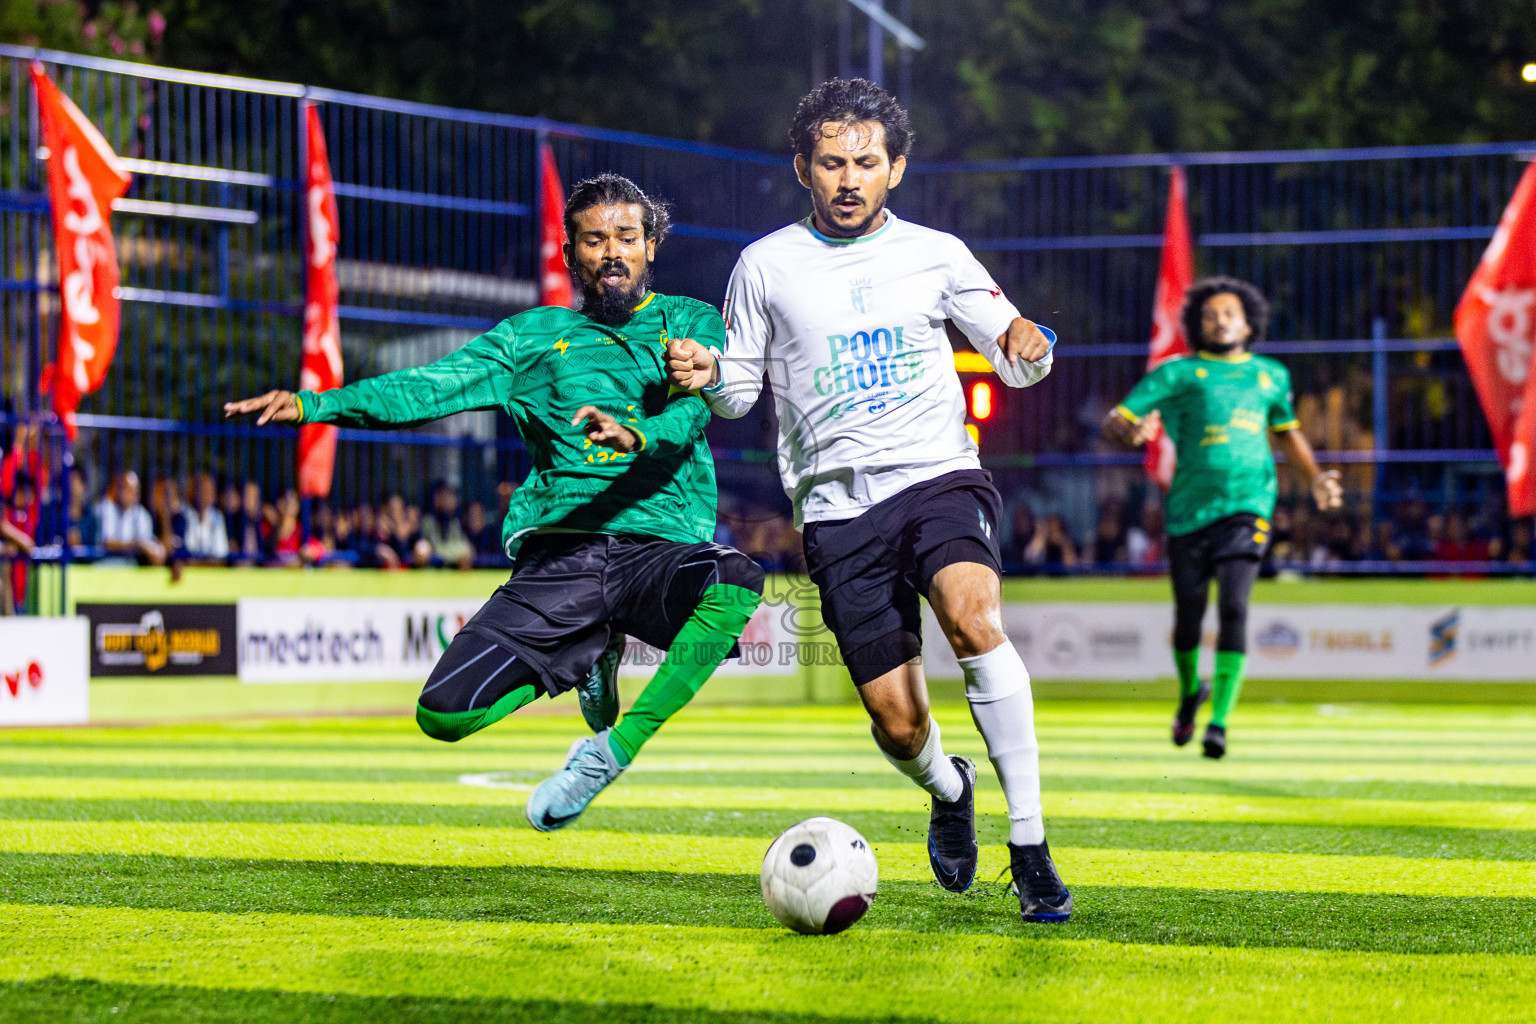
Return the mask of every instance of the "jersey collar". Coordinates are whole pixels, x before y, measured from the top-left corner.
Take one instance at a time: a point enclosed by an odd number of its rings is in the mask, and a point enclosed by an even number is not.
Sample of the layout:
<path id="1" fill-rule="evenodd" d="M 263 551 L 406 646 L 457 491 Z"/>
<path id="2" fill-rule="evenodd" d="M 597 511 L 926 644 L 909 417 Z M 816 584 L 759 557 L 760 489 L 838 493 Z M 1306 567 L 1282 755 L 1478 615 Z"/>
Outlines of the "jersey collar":
<path id="1" fill-rule="evenodd" d="M 897 219 L 892 211 L 886 208 L 884 212 L 886 217 L 885 222 L 876 230 L 867 234 L 851 238 L 834 237 L 826 235 L 817 230 L 814 225 L 814 214 L 810 215 L 802 222 L 811 235 L 819 241 L 830 245 L 845 246 L 869 242 L 881 238 L 889 232 Z"/>
<path id="2" fill-rule="evenodd" d="M 647 307 L 656 297 L 657 292 L 651 291 L 647 295 L 640 303 L 633 308 L 632 312 L 637 313 Z"/>
<path id="3" fill-rule="evenodd" d="M 1221 355 L 1202 351 L 1195 353 L 1199 359 L 1236 364 L 1245 363 L 1253 358 L 1253 353 L 1245 352 L 1235 355 Z"/>

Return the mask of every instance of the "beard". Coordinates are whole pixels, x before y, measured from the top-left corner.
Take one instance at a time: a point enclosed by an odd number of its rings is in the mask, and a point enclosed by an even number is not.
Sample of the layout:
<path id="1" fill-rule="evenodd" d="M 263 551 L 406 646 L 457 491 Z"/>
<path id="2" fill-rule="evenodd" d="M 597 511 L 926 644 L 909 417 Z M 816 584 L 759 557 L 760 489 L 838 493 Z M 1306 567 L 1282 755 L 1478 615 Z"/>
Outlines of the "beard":
<path id="1" fill-rule="evenodd" d="M 610 326 L 619 326 L 631 319 L 635 307 L 650 289 L 653 266 L 648 261 L 637 279 L 621 287 L 603 288 L 596 280 L 588 281 L 584 274 L 573 271 L 572 276 L 583 297 L 581 311 L 595 321 Z M 598 278 L 611 269 L 621 267 L 627 278 L 629 274 L 628 266 L 619 261 L 610 261 L 597 268 L 593 278 Z"/>
<path id="2" fill-rule="evenodd" d="M 1249 339 L 1235 340 L 1227 340 L 1223 338 L 1213 339 L 1202 334 L 1199 348 L 1214 355 L 1229 355 L 1244 349 Z"/>
<path id="3" fill-rule="evenodd" d="M 857 194 L 864 202 L 863 219 L 852 225 L 845 225 L 837 220 L 838 209 L 830 202 L 826 201 L 820 194 L 812 190 L 813 204 L 818 220 L 836 233 L 840 237 L 852 238 L 861 236 L 868 232 L 871 225 L 883 212 L 885 204 L 885 193 L 880 194 L 878 203 L 872 197 L 862 191 Z"/>

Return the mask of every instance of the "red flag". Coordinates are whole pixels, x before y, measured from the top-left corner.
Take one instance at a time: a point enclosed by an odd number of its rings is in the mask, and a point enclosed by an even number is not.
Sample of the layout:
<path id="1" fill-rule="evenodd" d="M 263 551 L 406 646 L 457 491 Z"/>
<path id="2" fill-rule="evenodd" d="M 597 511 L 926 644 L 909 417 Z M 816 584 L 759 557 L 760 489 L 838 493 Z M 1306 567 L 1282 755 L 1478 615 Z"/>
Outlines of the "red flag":
<path id="1" fill-rule="evenodd" d="M 339 234 L 339 222 L 323 129 L 316 105 L 307 102 L 306 231 L 306 293 L 300 388 L 318 392 L 342 386 L 343 366 L 339 335 L 338 301 L 339 290 L 334 267 Z M 298 489 L 302 497 L 327 497 L 331 491 L 338 432 L 333 425 L 308 424 L 301 426 L 298 453 Z"/>
<path id="2" fill-rule="evenodd" d="M 540 304 L 570 307 L 574 298 L 570 275 L 562 256 L 562 249 L 566 241 L 563 221 L 565 202 L 564 192 L 551 148 L 545 143 L 540 150 L 540 226 L 541 238 L 540 261 Z"/>
<path id="3" fill-rule="evenodd" d="M 1176 166 L 1172 169 L 1158 279 L 1154 300 L 1153 321 L 1147 368 L 1149 372 L 1170 359 L 1189 354 L 1191 349 L 1180 315 L 1186 291 L 1193 283 L 1193 245 L 1187 217 L 1186 184 L 1183 168 Z M 1171 439 L 1164 433 L 1159 423 L 1153 438 L 1147 443 L 1144 464 L 1147 474 L 1165 490 L 1170 486 L 1176 466 L 1176 453 Z"/>
<path id="4" fill-rule="evenodd" d="M 1493 237 L 1472 276 L 1455 312 L 1455 332 L 1506 474 L 1509 514 L 1517 516 L 1536 514 L 1536 481 L 1529 472 L 1531 449 L 1536 440 L 1536 375 L 1533 370 L 1533 314 L 1536 305 L 1536 166 L 1528 165 Z"/>
<path id="5" fill-rule="evenodd" d="M 82 397 L 100 387 L 113 358 L 118 339 L 120 315 L 118 293 L 119 272 L 110 225 L 111 202 L 126 193 L 132 176 L 120 167 L 106 140 L 70 99 L 62 94 L 47 76 L 41 64 L 33 62 L 31 70 L 48 157 L 48 179 L 62 302 L 57 359 L 43 371 L 42 388 L 53 392 L 53 406 L 72 441 L 78 435 L 74 416 Z"/>

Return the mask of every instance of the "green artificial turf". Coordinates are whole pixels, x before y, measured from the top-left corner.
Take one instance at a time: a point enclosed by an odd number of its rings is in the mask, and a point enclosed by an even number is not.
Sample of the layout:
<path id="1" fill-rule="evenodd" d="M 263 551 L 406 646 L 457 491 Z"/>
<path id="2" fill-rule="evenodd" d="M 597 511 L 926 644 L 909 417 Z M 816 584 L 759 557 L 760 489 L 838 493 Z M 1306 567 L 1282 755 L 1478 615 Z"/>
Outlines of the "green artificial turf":
<path id="1" fill-rule="evenodd" d="M 1536 995 L 1536 711 L 1528 707 L 1244 705 L 1232 719 L 1232 755 L 1216 764 L 1166 743 L 1166 708 L 1139 703 L 1061 702 L 1038 709 L 1048 835 L 1078 904 L 1068 925 L 1023 926 L 999 876 L 1005 808 L 963 704 L 937 706 L 948 748 L 977 759 L 982 875 L 967 894 L 946 894 L 927 878 L 925 798 L 878 757 L 857 708 L 688 708 L 572 830 L 534 834 L 520 817 L 528 787 L 558 765 L 580 718 L 550 714 L 510 720 L 457 746 L 430 742 L 405 718 L 311 720 L 6 732 L 0 760 L 0 1021 L 498 1021 L 812 1024 L 818 1021 L 1351 1021 L 1526 1020 Z M 841 937 L 799 937 L 778 927 L 761 903 L 755 870 L 769 839 L 790 822 L 828 812 L 861 829 L 881 861 L 881 891 L 865 920 Z"/>

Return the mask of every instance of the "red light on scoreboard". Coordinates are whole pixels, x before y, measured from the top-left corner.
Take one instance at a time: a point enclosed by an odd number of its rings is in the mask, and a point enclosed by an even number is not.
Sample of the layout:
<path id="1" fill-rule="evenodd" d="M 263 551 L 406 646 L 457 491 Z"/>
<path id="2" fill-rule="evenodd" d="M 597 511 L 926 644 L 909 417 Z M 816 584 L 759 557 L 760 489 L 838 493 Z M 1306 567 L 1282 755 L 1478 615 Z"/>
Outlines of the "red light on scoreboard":
<path id="1" fill-rule="evenodd" d="M 987 421 L 994 413 L 994 396 L 992 384 L 984 380 L 974 382 L 971 386 L 969 407 L 971 415 L 976 421 Z"/>

